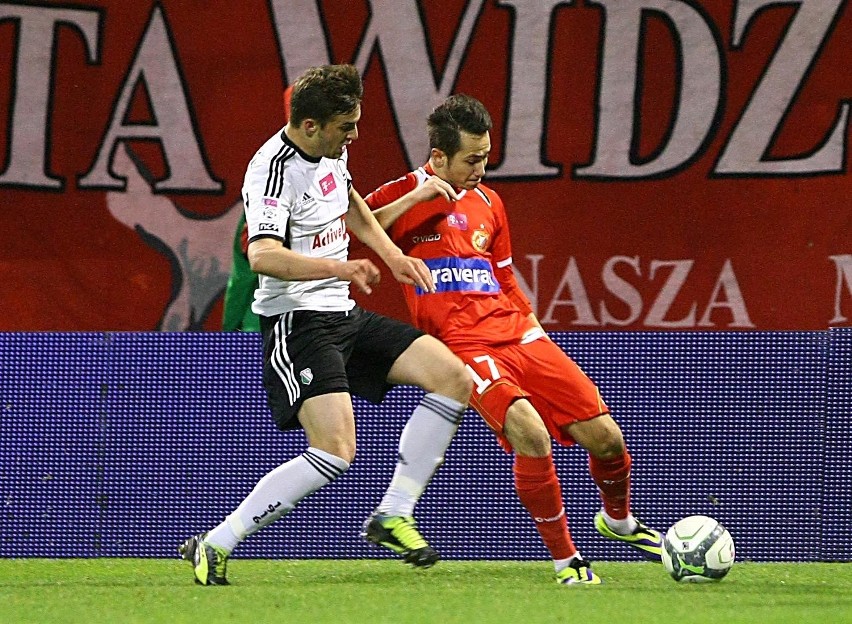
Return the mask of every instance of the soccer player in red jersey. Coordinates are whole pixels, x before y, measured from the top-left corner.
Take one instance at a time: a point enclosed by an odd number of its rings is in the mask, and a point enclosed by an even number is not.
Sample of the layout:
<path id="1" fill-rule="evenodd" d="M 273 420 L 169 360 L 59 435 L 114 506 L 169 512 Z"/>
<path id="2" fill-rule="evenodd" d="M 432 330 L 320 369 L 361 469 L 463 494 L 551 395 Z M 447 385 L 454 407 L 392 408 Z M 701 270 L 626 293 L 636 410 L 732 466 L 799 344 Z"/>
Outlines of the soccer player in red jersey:
<path id="1" fill-rule="evenodd" d="M 552 458 L 551 438 L 564 445 L 579 444 L 589 452 L 589 470 L 602 498 L 602 509 L 595 517 L 595 528 L 604 536 L 627 543 L 653 561 L 661 560 L 661 535 L 636 519 L 630 511 L 630 458 L 619 425 L 614 421 L 595 384 L 544 332 L 513 274 L 509 226 L 501 197 L 482 183 L 490 148 L 491 117 L 480 101 L 465 95 L 453 95 L 432 111 L 428 119 L 430 154 L 428 164 L 375 190 L 365 198 L 377 219 L 406 254 L 423 259 L 431 271 L 437 291 L 428 293 L 414 286 L 404 286 L 405 299 L 415 325 L 443 341 L 465 364 L 475 383 L 471 403 L 493 431 L 506 452 L 514 452 L 513 472 L 516 490 L 554 560 L 557 581 L 562 584 L 597 584 L 601 582 L 573 543 L 565 515 L 561 489 Z"/>

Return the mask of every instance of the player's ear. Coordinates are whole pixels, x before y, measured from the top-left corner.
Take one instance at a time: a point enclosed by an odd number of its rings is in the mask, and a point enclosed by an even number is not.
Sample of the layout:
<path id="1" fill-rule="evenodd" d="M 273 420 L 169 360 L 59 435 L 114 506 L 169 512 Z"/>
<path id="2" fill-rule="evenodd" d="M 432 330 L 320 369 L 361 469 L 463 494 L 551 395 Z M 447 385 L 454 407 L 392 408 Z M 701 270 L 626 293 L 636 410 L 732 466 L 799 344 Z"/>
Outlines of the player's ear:
<path id="1" fill-rule="evenodd" d="M 312 136 L 320 129 L 320 125 L 314 120 L 309 118 L 302 121 L 302 126 L 305 133 L 308 137 Z"/>
<path id="2" fill-rule="evenodd" d="M 435 166 L 442 167 L 446 164 L 447 161 L 445 153 L 441 150 L 437 148 L 431 148 L 430 153 L 430 158 Z"/>

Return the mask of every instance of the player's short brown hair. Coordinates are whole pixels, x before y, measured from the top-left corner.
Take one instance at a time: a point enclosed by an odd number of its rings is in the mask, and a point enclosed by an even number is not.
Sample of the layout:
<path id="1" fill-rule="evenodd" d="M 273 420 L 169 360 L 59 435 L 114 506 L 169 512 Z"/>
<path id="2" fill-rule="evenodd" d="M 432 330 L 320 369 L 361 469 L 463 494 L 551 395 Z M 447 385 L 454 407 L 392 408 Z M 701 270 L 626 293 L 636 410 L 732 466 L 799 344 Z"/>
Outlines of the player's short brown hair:
<path id="1" fill-rule="evenodd" d="M 432 111 L 427 120 L 430 148 L 437 148 L 450 157 L 456 154 L 461 146 L 460 132 L 463 131 L 475 136 L 483 135 L 492 128 L 492 120 L 486 108 L 479 100 L 464 94 L 457 94 L 449 97 Z"/>
<path id="2" fill-rule="evenodd" d="M 307 70 L 294 81 L 290 103 L 290 124 L 299 125 L 304 119 L 315 119 L 322 127 L 336 116 L 352 113 L 360 104 L 363 94 L 363 85 L 357 70 L 353 65 L 343 64 L 339 65 L 327 65 L 312 67 Z"/>

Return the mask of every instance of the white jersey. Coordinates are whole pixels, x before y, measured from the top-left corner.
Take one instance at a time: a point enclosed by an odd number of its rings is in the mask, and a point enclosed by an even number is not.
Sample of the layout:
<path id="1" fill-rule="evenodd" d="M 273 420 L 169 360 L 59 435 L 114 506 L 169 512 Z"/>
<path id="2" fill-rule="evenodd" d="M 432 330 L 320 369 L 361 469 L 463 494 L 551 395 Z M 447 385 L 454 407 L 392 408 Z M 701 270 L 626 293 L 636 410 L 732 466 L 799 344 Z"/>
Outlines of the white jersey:
<path id="1" fill-rule="evenodd" d="M 267 141 L 257 152 L 248 166 L 242 191 L 245 207 L 249 241 L 267 237 L 282 241 L 287 248 L 301 255 L 347 261 L 349 238 L 346 230 L 345 215 L 348 211 L 351 180 L 347 167 L 348 154 L 345 148 L 341 157 L 337 159 L 311 157 L 295 146 L 282 130 Z M 349 282 L 335 278 L 307 281 L 286 281 L 262 274 L 251 310 L 260 315 L 271 316 L 295 310 L 349 311 L 356 305 L 350 296 Z"/>

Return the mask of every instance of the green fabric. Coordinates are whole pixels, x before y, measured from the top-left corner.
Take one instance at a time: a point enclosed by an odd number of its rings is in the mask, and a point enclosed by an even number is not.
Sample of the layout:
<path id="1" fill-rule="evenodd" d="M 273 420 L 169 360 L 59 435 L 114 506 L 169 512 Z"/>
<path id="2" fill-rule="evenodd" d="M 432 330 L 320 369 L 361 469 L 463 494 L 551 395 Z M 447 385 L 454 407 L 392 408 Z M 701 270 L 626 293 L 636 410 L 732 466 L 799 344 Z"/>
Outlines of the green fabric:
<path id="1" fill-rule="evenodd" d="M 254 292 L 258 285 L 258 277 L 251 269 L 247 258 L 243 252 L 241 243 L 242 233 L 245 223 L 245 214 L 243 213 L 239 221 L 234 237 L 232 251 L 232 266 L 225 293 L 223 311 L 222 330 L 229 331 L 260 332 L 260 326 L 259 317 L 251 311 L 251 306 L 254 296 Z"/>

